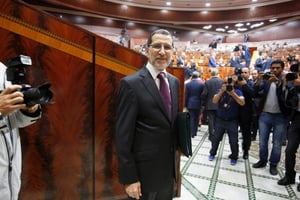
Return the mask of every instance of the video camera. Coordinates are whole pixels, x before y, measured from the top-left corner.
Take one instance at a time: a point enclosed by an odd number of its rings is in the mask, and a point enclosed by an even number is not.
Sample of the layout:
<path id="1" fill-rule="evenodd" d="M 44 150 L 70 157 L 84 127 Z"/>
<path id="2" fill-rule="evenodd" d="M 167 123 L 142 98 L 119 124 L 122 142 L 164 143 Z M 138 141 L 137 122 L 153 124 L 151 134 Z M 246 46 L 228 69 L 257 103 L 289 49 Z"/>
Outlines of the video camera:
<path id="1" fill-rule="evenodd" d="M 51 100 L 53 96 L 53 92 L 49 89 L 51 85 L 50 83 L 45 83 L 35 88 L 34 88 L 27 84 L 25 84 L 26 78 L 26 67 L 32 65 L 31 57 L 23 55 L 19 55 L 19 56 L 11 58 L 9 58 L 6 62 L 7 70 L 6 68 L 6 73 L 7 81 L 11 81 L 13 85 L 14 84 L 18 84 L 23 86 L 22 87 L 19 92 L 22 92 L 24 96 L 24 102 L 28 108 L 36 104 L 54 104 Z"/>
<path id="2" fill-rule="evenodd" d="M 269 71 L 265 73 L 262 75 L 263 80 L 268 80 L 275 75 L 271 72 Z"/>

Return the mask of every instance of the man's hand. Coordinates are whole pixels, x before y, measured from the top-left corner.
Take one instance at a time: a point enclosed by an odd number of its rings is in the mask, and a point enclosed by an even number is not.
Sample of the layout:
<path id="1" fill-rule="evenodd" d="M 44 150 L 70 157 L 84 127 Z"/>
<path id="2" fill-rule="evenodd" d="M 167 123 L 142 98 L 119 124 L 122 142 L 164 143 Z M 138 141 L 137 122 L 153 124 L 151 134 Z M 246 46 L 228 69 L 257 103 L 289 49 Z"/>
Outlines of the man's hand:
<path id="1" fill-rule="evenodd" d="M 18 85 L 11 85 L 0 93 L 0 112 L 1 112 L 3 116 L 5 116 L 14 111 L 20 109 L 28 109 L 24 103 L 23 93 L 16 90 L 18 90 L 22 88 L 22 86 Z"/>
<path id="2" fill-rule="evenodd" d="M 125 189 L 126 193 L 130 196 L 129 197 L 137 199 L 140 199 L 141 195 L 142 197 L 141 188 L 141 184 L 140 182 L 136 182 L 128 185 L 125 185 Z"/>

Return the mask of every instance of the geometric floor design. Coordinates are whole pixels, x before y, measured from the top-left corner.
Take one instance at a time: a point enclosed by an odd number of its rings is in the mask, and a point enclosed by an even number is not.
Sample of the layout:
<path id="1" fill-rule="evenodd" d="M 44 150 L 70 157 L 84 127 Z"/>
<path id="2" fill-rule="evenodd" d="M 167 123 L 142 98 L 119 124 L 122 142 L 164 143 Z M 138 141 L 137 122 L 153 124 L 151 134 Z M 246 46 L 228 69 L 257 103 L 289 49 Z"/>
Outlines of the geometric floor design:
<path id="1" fill-rule="evenodd" d="M 241 146 L 240 144 L 240 155 L 238 162 L 235 166 L 230 165 L 230 160 L 228 156 L 230 153 L 230 148 L 228 142 L 228 137 L 226 133 L 220 145 L 216 156 L 213 161 L 209 161 L 208 159 L 211 143 L 208 139 L 207 126 L 203 125 L 199 129 L 196 137 L 192 138 L 193 156 L 189 158 L 182 156 L 181 161 L 182 184 L 181 189 L 181 197 L 173 199 L 180 200 L 300 200 L 300 192 L 298 192 L 296 188 L 299 181 L 299 172 L 297 168 L 296 184 L 285 186 L 278 185 L 277 182 L 280 178 L 284 176 L 284 165 L 282 162 L 278 168 L 279 174 L 273 177 L 269 172 L 269 168 L 268 164 L 265 168 L 252 169 L 252 164 L 258 162 L 258 150 L 257 152 L 258 141 L 254 141 L 251 145 L 251 149 L 249 153 L 249 159 L 247 160 L 242 159 Z M 300 165 L 300 161 L 297 152 L 297 167 Z M 282 150 L 284 157 L 284 146 Z"/>

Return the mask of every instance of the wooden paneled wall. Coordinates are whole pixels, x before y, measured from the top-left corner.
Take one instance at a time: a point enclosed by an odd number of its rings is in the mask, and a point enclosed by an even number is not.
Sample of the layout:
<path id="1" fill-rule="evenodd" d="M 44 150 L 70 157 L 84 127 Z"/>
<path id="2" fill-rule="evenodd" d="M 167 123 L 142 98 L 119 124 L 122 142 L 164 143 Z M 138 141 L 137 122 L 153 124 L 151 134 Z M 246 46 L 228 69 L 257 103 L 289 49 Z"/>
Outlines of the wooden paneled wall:
<path id="1" fill-rule="evenodd" d="M 89 199 L 121 199 L 125 197 L 123 186 L 118 183 L 117 172 L 117 164 L 114 140 L 114 130 L 116 97 L 119 80 L 124 76 L 132 73 L 139 69 L 147 60 L 144 56 L 84 30 L 61 21 L 52 16 L 30 7 L 20 1 L 8 0 L 2 0 L 0 8 L 0 33 L 2 41 L 0 47 L 0 61 L 4 63 L 8 58 L 23 54 L 32 57 L 33 65 L 27 69 L 28 82 L 34 87 L 46 81 L 52 83 L 51 89 L 54 94 L 54 105 L 43 105 L 43 118 L 33 125 L 21 130 L 21 135 L 23 155 L 23 162 L 22 185 L 20 196 L 20 200 Z M 177 76 L 182 77 L 183 71 L 176 71 Z"/>

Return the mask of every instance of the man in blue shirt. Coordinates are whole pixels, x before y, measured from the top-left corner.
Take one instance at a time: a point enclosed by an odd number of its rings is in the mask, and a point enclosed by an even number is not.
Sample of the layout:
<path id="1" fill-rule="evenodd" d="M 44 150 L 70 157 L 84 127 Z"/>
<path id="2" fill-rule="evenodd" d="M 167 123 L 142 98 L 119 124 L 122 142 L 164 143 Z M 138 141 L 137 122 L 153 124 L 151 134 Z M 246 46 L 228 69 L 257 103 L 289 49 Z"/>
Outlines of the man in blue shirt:
<path id="1" fill-rule="evenodd" d="M 209 158 L 210 161 L 214 160 L 216 154 L 218 149 L 219 144 L 223 137 L 226 130 L 229 136 L 229 140 L 231 151 L 231 155 L 229 156 L 231 160 L 231 165 L 235 165 L 237 163 L 238 155 L 238 122 L 239 106 L 244 106 L 245 102 L 242 92 L 238 89 L 234 88 L 234 82 L 231 76 L 228 76 L 224 82 L 220 90 L 213 98 L 213 103 L 218 103 L 218 108 L 216 112 L 216 116 L 215 129 L 214 135 L 212 139 L 212 145 Z"/>

